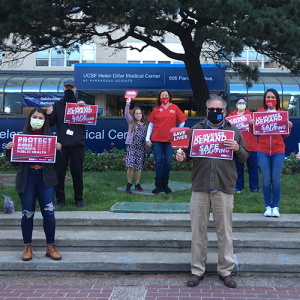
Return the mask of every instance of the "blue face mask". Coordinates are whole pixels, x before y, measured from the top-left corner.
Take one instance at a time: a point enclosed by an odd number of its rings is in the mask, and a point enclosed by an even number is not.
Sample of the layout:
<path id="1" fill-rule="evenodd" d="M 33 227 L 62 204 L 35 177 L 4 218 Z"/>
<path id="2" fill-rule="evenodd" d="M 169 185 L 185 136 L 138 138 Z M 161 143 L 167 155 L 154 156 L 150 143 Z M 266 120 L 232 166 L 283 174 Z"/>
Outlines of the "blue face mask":
<path id="1" fill-rule="evenodd" d="M 215 111 L 213 112 L 208 112 L 208 113 L 207 117 L 209 121 L 213 124 L 217 124 L 223 121 L 223 113 L 218 113 Z"/>

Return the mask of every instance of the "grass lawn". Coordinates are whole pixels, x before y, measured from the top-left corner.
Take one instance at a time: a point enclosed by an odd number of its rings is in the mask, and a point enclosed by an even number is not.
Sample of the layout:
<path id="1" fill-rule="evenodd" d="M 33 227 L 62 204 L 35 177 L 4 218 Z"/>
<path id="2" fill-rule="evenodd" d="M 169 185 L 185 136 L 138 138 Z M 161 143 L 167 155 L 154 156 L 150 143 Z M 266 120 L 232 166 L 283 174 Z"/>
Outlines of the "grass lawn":
<path id="1" fill-rule="evenodd" d="M 147 196 L 132 195 L 124 193 L 117 192 L 117 188 L 127 184 L 126 172 L 122 171 L 117 171 L 113 172 L 84 172 L 84 202 L 86 206 L 85 211 L 100 211 L 107 210 L 117 202 L 190 202 L 191 190 L 176 193 L 166 194 L 153 197 Z M 282 175 L 281 180 L 282 191 L 280 205 L 280 213 L 300 214 L 300 174 L 295 175 Z M 262 190 L 257 194 L 253 194 L 249 191 L 248 174 L 245 174 L 245 189 L 239 194 L 235 194 L 234 212 L 245 213 L 264 213 L 264 204 Z M 72 181 L 66 182 L 66 208 L 62 209 L 56 207 L 56 211 L 65 210 L 79 210 L 75 205 L 73 198 L 73 190 Z M 10 196 L 14 202 L 16 211 L 21 211 L 21 207 L 18 195 L 14 187 L 1 186 L 1 194 L 5 194 Z M 186 171 L 171 171 L 169 180 L 186 182 L 190 183 L 190 172 Z M 153 183 L 153 189 L 155 174 L 153 171 L 142 171 L 141 186 L 144 183 Z M 4 198 L 0 196 L 0 206 L 3 208 Z M 262 185 L 262 179 L 260 174 L 260 188 Z M 11 172 L 1 172 L 4 173 L 13 173 Z M 68 172 L 67 176 L 71 176 Z"/>

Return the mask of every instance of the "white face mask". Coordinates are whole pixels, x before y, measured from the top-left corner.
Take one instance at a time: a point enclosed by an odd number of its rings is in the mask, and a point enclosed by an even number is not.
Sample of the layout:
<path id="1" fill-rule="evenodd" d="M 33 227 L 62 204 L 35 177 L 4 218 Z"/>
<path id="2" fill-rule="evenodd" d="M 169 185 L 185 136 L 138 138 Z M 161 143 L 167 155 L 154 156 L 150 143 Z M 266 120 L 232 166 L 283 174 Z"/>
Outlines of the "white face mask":
<path id="1" fill-rule="evenodd" d="M 38 119 L 34 118 L 31 118 L 30 120 L 30 124 L 32 128 L 37 130 L 43 127 L 45 120 Z"/>
<path id="2" fill-rule="evenodd" d="M 246 104 L 237 104 L 237 109 L 240 110 L 245 110 L 246 108 Z"/>

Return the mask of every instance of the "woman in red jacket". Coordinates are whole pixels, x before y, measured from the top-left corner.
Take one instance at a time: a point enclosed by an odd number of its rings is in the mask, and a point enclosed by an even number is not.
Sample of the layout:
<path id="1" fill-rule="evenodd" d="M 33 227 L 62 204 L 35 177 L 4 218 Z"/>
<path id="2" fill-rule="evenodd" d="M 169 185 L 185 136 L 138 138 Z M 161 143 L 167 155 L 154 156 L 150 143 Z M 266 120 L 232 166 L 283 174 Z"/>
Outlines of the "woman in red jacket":
<path id="1" fill-rule="evenodd" d="M 250 152 L 250 156 L 247 160 L 247 165 L 249 176 L 249 186 L 253 193 L 258 193 L 259 187 L 258 165 L 257 156 L 257 136 L 253 136 L 252 130 L 247 131 L 241 131 L 242 134 L 247 147 Z M 239 97 L 236 101 L 236 105 L 237 109 L 227 116 L 250 115 L 253 120 L 253 113 L 246 108 L 246 101 L 243 97 Z M 236 184 L 236 193 L 240 193 L 243 188 L 244 190 L 244 163 L 239 163 L 236 159 L 236 166 L 238 177 Z"/>
<path id="2" fill-rule="evenodd" d="M 281 186 L 280 181 L 281 173 L 285 158 L 285 145 L 283 139 L 289 136 L 293 124 L 289 120 L 289 134 L 281 135 L 260 135 L 258 141 L 258 150 L 257 154 L 263 180 L 263 192 L 266 209 L 263 216 L 270 217 L 280 217 L 279 208 L 279 204 L 281 193 Z M 280 108 L 280 100 L 278 92 L 273 89 L 268 89 L 264 95 L 264 108 L 257 110 L 261 112 L 270 112 L 283 111 Z M 273 200 L 272 198 L 273 193 Z"/>

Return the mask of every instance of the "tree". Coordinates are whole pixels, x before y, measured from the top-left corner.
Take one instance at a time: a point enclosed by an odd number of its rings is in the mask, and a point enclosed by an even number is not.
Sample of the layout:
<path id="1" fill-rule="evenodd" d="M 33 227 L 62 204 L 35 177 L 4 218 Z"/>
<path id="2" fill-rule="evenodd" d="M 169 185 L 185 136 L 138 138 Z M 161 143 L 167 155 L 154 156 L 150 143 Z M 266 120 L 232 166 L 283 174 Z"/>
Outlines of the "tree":
<path id="1" fill-rule="evenodd" d="M 11 54 L 30 53 L 58 46 L 70 49 L 76 48 L 76 44 L 91 41 L 98 37 L 102 38 L 104 44 L 119 49 L 126 47 L 125 41 L 129 36 L 146 43 L 139 51 L 151 46 L 156 48 L 172 59 L 183 61 L 185 65 L 198 109 L 198 114 L 204 114 L 205 101 L 208 97 L 209 93 L 200 63 L 205 62 L 209 59 L 218 65 L 221 60 L 229 60 L 231 68 L 247 78 L 247 83 L 258 77 L 258 69 L 231 62 L 232 55 L 240 55 L 244 46 L 248 46 L 294 72 L 298 72 L 300 68 L 299 54 L 300 48 L 300 19 L 298 15 L 300 8 L 300 0 L 285 1 L 279 0 L 196 0 L 189 1 L 181 0 L 52 0 L 0 0 L 0 47 L 6 55 Z M 171 51 L 163 45 L 165 37 L 168 32 L 178 37 L 184 49 L 184 53 L 176 53 Z"/>

